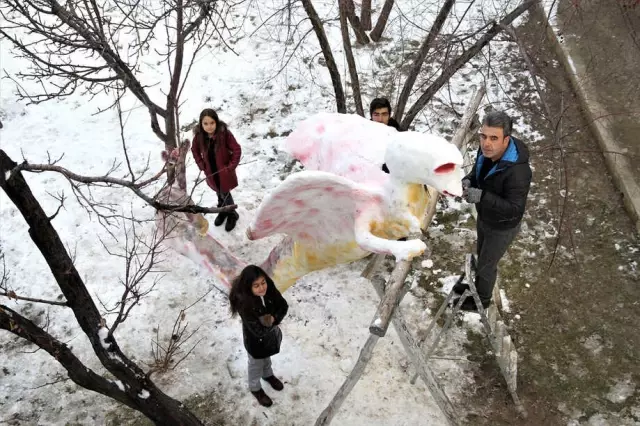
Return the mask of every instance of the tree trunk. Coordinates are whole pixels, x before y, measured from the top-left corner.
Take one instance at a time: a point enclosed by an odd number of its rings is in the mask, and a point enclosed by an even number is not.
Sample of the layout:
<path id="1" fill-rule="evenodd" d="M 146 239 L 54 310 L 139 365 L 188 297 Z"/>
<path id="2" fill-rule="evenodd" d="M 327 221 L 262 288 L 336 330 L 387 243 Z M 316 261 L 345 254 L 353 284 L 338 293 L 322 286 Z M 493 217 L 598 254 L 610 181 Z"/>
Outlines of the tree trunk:
<path id="1" fill-rule="evenodd" d="M 498 23 L 494 23 L 490 29 L 470 48 L 464 52 L 446 67 L 437 78 L 426 90 L 409 110 L 401 123 L 401 128 L 407 129 L 418 114 L 444 84 L 461 68 L 471 59 L 497 35 L 507 26 L 535 4 L 537 0 L 527 0 L 516 8 Z"/>
<path id="2" fill-rule="evenodd" d="M 370 41 L 358 17 L 355 12 L 355 8 L 353 0 L 346 0 L 343 5 L 346 9 L 346 14 L 354 30 L 356 36 L 356 40 L 358 44 L 365 45 L 369 43 Z M 342 3 L 342 0 L 338 1 Z"/>
<path id="3" fill-rule="evenodd" d="M 364 30 L 369 31 L 372 29 L 371 10 L 371 0 L 362 0 L 361 11 L 361 15 L 360 20 Z"/>
<path id="4" fill-rule="evenodd" d="M 347 3 L 353 0 L 339 0 L 340 23 L 343 42 L 346 57 L 351 78 L 353 96 L 357 114 L 358 114 L 364 117 L 364 113 L 361 94 L 358 74 L 355 61 L 353 55 L 349 34 L 349 29 L 347 19 Z"/>
<path id="5" fill-rule="evenodd" d="M 380 41 L 383 32 L 385 28 L 391 11 L 394 4 L 394 0 L 385 0 L 380 16 L 379 16 L 375 27 L 370 34 L 370 37 L 372 41 L 376 42 Z"/>
<path id="6" fill-rule="evenodd" d="M 330 74 L 336 98 L 337 112 L 342 113 L 347 113 L 345 96 L 341 82 L 340 74 L 332 53 L 331 48 L 323 28 L 323 25 L 315 9 L 312 4 L 311 0 L 302 0 L 303 6 L 311 22 L 314 31 L 317 37 Z"/>
<path id="7" fill-rule="evenodd" d="M 406 105 L 416 80 L 419 74 L 428 52 L 437 37 L 440 33 L 448 15 L 456 0 L 446 0 L 439 12 L 427 36 L 420 47 L 418 54 L 413 63 L 410 71 L 406 79 L 399 97 L 395 112 L 395 117 L 399 123 L 402 118 Z"/>
<path id="8" fill-rule="evenodd" d="M 170 425 L 203 425 L 200 421 L 178 401 L 166 395 L 145 375 L 144 371 L 122 353 L 115 339 L 111 337 L 104 340 L 99 334 L 99 330 L 106 325 L 100 314 L 65 247 L 50 220 L 34 196 L 21 173 L 10 173 L 18 165 L 7 156 L 4 151 L 0 149 L 0 185 L 23 216 L 29 227 L 29 235 L 44 257 L 79 325 L 87 336 L 95 353 L 104 367 L 119 380 L 124 387 L 124 392 L 114 383 L 88 370 L 67 347 L 37 326 L 4 306 L 0 306 L 0 328 L 4 328 L 34 343 L 55 357 L 69 372 L 69 377 L 81 386 L 117 400 L 142 413 L 157 424 Z"/>

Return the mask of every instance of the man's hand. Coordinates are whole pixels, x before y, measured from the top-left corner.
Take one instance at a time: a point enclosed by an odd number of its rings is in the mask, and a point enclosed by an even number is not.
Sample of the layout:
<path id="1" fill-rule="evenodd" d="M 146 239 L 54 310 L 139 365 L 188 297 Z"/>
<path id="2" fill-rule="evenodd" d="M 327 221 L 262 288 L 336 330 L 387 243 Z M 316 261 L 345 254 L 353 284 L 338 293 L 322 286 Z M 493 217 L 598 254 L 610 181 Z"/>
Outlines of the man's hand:
<path id="1" fill-rule="evenodd" d="M 273 324 L 275 320 L 273 316 L 269 314 L 259 317 L 259 319 L 260 323 L 264 326 L 267 327 L 271 327 Z"/>
<path id="2" fill-rule="evenodd" d="M 471 183 L 472 182 L 468 179 L 463 179 L 462 182 L 462 187 L 463 191 L 464 191 L 470 187 Z"/>
<path id="3" fill-rule="evenodd" d="M 462 196 L 463 198 L 466 202 L 475 204 L 480 202 L 481 200 L 482 195 L 483 191 L 481 189 L 477 188 L 469 187 L 463 191 L 463 195 Z"/>

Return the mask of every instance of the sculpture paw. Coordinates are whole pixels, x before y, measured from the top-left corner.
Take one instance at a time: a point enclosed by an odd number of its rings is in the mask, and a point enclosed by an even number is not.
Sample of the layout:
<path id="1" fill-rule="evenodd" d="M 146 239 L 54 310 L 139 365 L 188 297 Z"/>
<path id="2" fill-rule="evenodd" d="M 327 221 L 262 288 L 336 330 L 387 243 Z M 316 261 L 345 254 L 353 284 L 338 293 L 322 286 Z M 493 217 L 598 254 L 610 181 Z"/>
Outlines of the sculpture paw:
<path id="1" fill-rule="evenodd" d="M 208 221 L 203 215 L 199 214 L 196 218 L 196 223 L 195 225 L 200 236 L 204 236 L 207 234 L 209 227 L 209 223 Z"/>
<path id="2" fill-rule="evenodd" d="M 401 249 L 396 251 L 398 252 L 393 253 L 397 260 L 409 260 L 415 257 L 421 255 L 425 251 L 427 247 L 425 243 L 418 239 L 402 242 Z"/>

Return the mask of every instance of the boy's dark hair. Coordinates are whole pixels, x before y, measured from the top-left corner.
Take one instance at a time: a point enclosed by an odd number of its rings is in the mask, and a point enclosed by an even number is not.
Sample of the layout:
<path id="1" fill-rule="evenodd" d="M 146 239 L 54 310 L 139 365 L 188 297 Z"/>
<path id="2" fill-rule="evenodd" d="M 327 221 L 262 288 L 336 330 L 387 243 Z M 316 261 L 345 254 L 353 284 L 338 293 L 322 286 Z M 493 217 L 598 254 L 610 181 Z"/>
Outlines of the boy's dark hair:
<path id="1" fill-rule="evenodd" d="M 392 111 L 392 109 L 389 100 L 385 98 L 377 98 L 373 99 L 370 105 L 370 114 L 371 116 L 376 109 L 384 108 L 388 108 L 390 115 Z"/>
<path id="2" fill-rule="evenodd" d="M 227 129 L 227 125 L 223 121 L 219 120 L 217 112 L 214 109 L 208 108 L 203 110 L 200 114 L 198 123 L 197 128 L 197 132 L 205 136 L 206 132 L 203 130 L 202 124 L 204 117 L 209 117 L 213 119 L 216 123 L 216 129 L 214 134 L 216 136 L 223 133 Z"/>
<path id="3" fill-rule="evenodd" d="M 256 302 L 256 297 L 252 292 L 252 285 L 254 281 L 263 276 L 267 284 L 267 294 L 277 290 L 273 281 L 261 267 L 254 265 L 247 265 L 242 271 L 239 276 L 233 280 L 229 296 L 231 314 L 234 316 L 238 313 L 252 308 Z"/>
<path id="4" fill-rule="evenodd" d="M 485 115 L 481 124 L 489 127 L 493 127 L 502 128 L 504 136 L 510 136 L 512 131 L 512 119 L 505 113 L 501 111 L 491 111 Z"/>

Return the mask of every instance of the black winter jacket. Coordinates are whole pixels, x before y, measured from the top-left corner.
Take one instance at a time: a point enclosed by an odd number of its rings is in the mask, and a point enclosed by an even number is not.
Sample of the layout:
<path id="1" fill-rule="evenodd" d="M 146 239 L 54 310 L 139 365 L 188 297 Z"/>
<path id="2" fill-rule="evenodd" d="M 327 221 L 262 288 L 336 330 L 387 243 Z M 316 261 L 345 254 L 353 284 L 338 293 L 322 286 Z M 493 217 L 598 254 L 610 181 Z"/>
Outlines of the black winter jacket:
<path id="1" fill-rule="evenodd" d="M 510 143 L 502 157 L 488 173 L 483 181 L 479 182 L 479 176 L 485 158 L 479 148 L 477 158 L 471 172 L 464 178 L 470 180 L 470 186 L 483 190 L 481 201 L 475 205 L 479 220 L 483 221 L 488 227 L 496 229 L 510 229 L 516 227 L 520 222 L 524 214 L 528 192 L 530 188 L 532 173 L 529 164 L 529 153 L 525 143 L 511 136 Z"/>
<path id="2" fill-rule="evenodd" d="M 264 306 L 259 297 L 255 296 L 252 306 L 239 311 L 243 326 L 243 337 L 245 349 L 253 358 L 260 359 L 268 357 L 279 353 L 282 336 L 282 332 L 278 326 L 286 315 L 288 310 L 288 304 L 274 285 L 268 285 L 267 292 L 264 297 Z M 271 314 L 274 318 L 274 324 L 270 327 L 264 327 L 259 320 L 260 316 Z"/>

